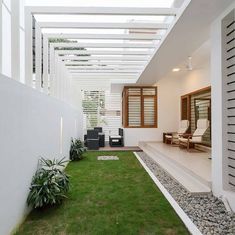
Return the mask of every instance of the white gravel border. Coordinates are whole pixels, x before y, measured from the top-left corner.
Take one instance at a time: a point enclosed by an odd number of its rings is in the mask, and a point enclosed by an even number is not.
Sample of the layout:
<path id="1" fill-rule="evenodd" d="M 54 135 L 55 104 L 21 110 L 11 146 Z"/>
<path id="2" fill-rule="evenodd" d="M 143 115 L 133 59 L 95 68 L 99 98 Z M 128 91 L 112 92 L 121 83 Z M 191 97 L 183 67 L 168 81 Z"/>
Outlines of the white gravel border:
<path id="1" fill-rule="evenodd" d="M 160 190 L 165 197 L 173 208 L 177 214 L 181 219 L 189 231 L 192 235 L 203 235 L 197 227 L 183 210 L 169 193 L 166 189 L 156 177 L 143 161 L 136 152 L 133 152 L 138 160 L 141 164 L 152 179 L 156 185 Z"/>

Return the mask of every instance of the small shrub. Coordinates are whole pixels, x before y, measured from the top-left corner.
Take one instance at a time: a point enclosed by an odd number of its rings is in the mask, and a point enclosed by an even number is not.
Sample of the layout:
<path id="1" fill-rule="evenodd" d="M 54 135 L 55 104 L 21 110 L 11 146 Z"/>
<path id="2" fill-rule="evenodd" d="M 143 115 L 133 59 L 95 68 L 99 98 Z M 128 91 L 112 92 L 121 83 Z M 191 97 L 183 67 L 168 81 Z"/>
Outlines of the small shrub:
<path id="1" fill-rule="evenodd" d="M 79 160 L 81 160 L 83 158 L 83 154 L 86 150 L 86 149 L 81 141 L 82 140 L 76 139 L 71 139 L 70 156 L 70 160 L 74 161 Z"/>
<path id="2" fill-rule="evenodd" d="M 40 166 L 33 177 L 31 185 L 29 194 L 27 200 L 28 205 L 30 205 L 34 208 L 40 208 L 57 204 L 61 203 L 64 198 L 66 198 L 66 194 L 69 189 L 69 177 L 66 173 L 62 171 L 62 169 L 67 161 L 63 159 L 59 160 L 49 160 L 42 158 L 38 161 L 40 161 Z"/>

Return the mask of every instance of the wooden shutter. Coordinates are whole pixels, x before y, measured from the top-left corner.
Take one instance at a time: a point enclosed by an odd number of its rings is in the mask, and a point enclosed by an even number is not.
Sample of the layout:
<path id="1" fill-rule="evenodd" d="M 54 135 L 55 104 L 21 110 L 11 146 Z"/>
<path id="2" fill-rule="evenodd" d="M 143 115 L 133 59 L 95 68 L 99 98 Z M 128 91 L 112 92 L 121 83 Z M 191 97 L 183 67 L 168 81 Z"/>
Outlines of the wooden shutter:
<path id="1" fill-rule="evenodd" d="M 147 97 L 147 96 L 145 97 L 144 95 L 143 99 L 144 105 L 143 103 L 144 109 L 144 126 L 154 126 L 155 124 L 155 114 L 156 116 L 155 109 L 156 101 L 154 96 L 152 97 Z"/>
<path id="2" fill-rule="evenodd" d="M 156 125 L 156 87 L 143 87 L 142 91 L 143 101 L 143 126 L 146 127 L 152 127 Z"/>
<path id="3" fill-rule="evenodd" d="M 141 88 L 137 87 L 132 87 L 134 88 L 130 88 L 127 90 L 127 94 L 128 112 L 128 126 L 131 127 L 140 127 L 141 125 Z"/>
<path id="4" fill-rule="evenodd" d="M 148 127 L 146 128 L 153 127 L 157 127 L 157 88 L 155 87 L 125 87 L 123 91 L 123 123 L 124 127 L 132 127 L 141 128 Z"/>
<path id="5" fill-rule="evenodd" d="M 141 126 L 141 96 L 128 96 L 128 123 L 130 127 L 137 127 Z"/>
<path id="6" fill-rule="evenodd" d="M 192 121 L 190 120 L 191 116 L 190 109 L 191 109 L 190 104 L 190 97 L 192 96 L 188 95 L 184 95 L 186 96 L 182 96 L 181 99 L 181 120 L 187 120 Z"/>
<path id="7" fill-rule="evenodd" d="M 223 146 L 223 153 L 224 175 L 224 184 L 225 188 L 235 191 L 235 16 L 235 12 L 234 10 L 224 18 L 222 22 L 222 41 L 223 57 L 222 61 L 223 65 L 223 105 L 224 109 L 223 124 L 224 139 Z"/>

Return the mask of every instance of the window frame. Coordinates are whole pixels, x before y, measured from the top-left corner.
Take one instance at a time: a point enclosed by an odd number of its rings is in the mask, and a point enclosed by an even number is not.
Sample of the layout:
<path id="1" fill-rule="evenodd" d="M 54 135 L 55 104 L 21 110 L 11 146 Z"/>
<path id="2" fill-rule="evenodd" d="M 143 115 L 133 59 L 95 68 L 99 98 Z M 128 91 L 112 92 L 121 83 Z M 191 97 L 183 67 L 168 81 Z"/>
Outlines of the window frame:
<path id="1" fill-rule="evenodd" d="M 192 133 L 192 116 L 193 118 L 192 111 L 192 107 L 191 103 L 192 99 L 196 99 L 192 96 L 198 95 L 209 92 L 211 93 L 211 86 L 207 86 L 207 87 L 202 88 L 186 94 L 181 96 L 180 107 L 181 105 L 180 113 L 181 111 L 181 120 L 184 120 L 185 117 L 188 121 L 189 119 L 190 124 L 189 128 L 187 132 L 190 133 Z M 210 130 L 211 132 L 212 125 L 212 121 L 211 112 L 210 114 L 210 118 L 209 118 L 210 126 Z M 183 104 L 184 100 L 187 100 L 186 110 L 183 110 Z M 211 144 L 202 143 L 204 144 L 201 144 L 209 147 L 211 147 Z M 210 132 L 210 139 L 212 142 L 212 135 Z M 183 113 L 186 113 L 186 117 L 183 116 Z M 193 106 L 194 110 L 195 110 L 195 105 L 194 108 Z M 194 125 L 196 126 L 196 122 Z M 211 108 L 211 103 L 210 106 Z M 201 99 L 203 99 L 202 97 Z"/>
<path id="2" fill-rule="evenodd" d="M 122 94 L 122 124 L 124 128 L 158 128 L 158 91 L 157 86 L 124 86 Z M 140 102 L 141 109 L 140 113 L 141 125 L 139 126 L 129 126 L 129 112 L 128 114 L 129 109 L 128 98 L 130 96 L 136 96 L 141 97 L 141 104 Z M 144 122 L 144 99 L 146 98 L 150 98 L 150 97 L 154 98 L 154 124 L 152 125 L 145 125 Z M 131 88 L 140 88 L 140 95 L 129 95 L 127 91 Z M 154 88 L 155 90 L 155 95 L 144 95 L 143 93 L 143 89 L 146 88 Z"/>

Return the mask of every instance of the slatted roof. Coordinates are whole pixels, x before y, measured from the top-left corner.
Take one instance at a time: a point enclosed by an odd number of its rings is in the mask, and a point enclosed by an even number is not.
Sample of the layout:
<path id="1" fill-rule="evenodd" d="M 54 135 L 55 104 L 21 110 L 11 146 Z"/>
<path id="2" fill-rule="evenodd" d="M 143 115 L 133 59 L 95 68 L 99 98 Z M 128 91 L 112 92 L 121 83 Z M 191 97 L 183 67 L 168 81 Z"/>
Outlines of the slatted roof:
<path id="1" fill-rule="evenodd" d="M 35 19 L 42 32 L 43 37 L 47 37 L 50 43 L 49 47 L 54 49 L 59 60 L 74 77 L 81 78 L 110 77 L 110 79 L 129 79 L 132 81 L 137 80 L 151 59 L 156 50 L 176 18 L 178 9 L 171 7 L 126 7 L 44 7 L 38 6 L 31 9 Z M 170 1 L 172 7 L 173 0 Z M 61 40 L 54 42 L 55 39 Z"/>

